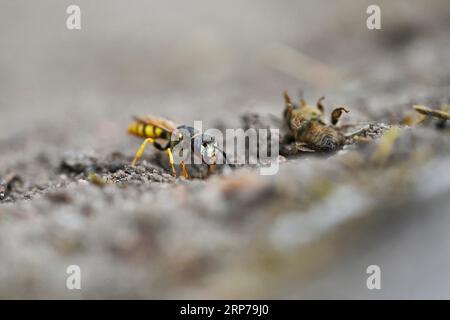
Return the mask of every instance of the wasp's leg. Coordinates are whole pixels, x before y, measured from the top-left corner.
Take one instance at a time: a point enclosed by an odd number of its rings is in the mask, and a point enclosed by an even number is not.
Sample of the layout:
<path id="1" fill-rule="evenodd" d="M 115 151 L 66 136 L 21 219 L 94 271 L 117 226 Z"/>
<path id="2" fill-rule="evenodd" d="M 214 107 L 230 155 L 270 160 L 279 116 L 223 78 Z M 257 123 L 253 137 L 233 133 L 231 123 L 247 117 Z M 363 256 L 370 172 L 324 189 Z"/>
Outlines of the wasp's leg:
<path id="1" fill-rule="evenodd" d="M 186 165 L 185 160 L 182 160 L 181 165 L 182 163 L 182 176 L 187 179 L 189 178 L 186 168 Z"/>
<path id="2" fill-rule="evenodd" d="M 167 152 L 169 158 L 169 162 L 171 167 L 172 173 L 173 176 L 176 177 L 176 171 L 174 167 L 174 162 L 173 155 L 170 148 L 169 149 L 168 147 Z"/>
<path id="3" fill-rule="evenodd" d="M 335 109 L 334 109 L 331 115 L 331 123 L 334 125 L 336 125 L 343 112 L 344 112 L 348 113 L 349 111 L 344 107 L 340 107 Z"/>
<path id="4" fill-rule="evenodd" d="M 322 102 L 325 98 L 325 96 L 322 96 L 317 102 L 317 107 L 321 112 L 323 115 L 324 111 L 324 107 Z"/>
<path id="5" fill-rule="evenodd" d="M 209 165 L 209 175 L 212 175 L 214 173 L 215 169 L 215 163 L 211 163 L 213 164 Z"/>
<path id="6" fill-rule="evenodd" d="M 135 157 L 131 165 L 134 166 L 136 165 L 136 163 L 142 155 L 145 149 L 148 142 L 151 142 L 149 143 L 153 144 L 155 143 L 154 139 L 150 138 L 148 138 L 144 140 L 135 156 Z"/>

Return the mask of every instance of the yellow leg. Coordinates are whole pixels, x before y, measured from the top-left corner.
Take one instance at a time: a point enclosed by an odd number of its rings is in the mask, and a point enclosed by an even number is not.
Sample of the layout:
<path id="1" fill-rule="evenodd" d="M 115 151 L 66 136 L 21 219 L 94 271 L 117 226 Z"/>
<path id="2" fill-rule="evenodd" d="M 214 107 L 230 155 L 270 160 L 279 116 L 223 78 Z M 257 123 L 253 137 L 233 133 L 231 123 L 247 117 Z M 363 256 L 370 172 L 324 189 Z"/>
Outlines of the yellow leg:
<path id="1" fill-rule="evenodd" d="M 211 175 L 214 173 L 216 164 L 216 159 L 211 159 L 211 164 L 209 166 L 209 170 L 208 174 Z"/>
<path id="2" fill-rule="evenodd" d="M 212 175 L 214 173 L 215 169 L 215 163 L 212 163 L 209 167 L 209 175 Z"/>
<path id="3" fill-rule="evenodd" d="M 172 174 L 175 178 L 176 176 L 176 171 L 174 167 L 174 161 L 172 153 L 170 147 L 169 149 L 168 147 L 167 152 L 169 158 L 169 162 L 171 166 Z"/>
<path id="4" fill-rule="evenodd" d="M 131 165 L 134 166 L 136 165 L 136 163 L 142 155 L 148 142 L 150 142 L 152 145 L 154 142 L 154 140 L 152 138 L 148 138 L 144 140 L 135 156 L 135 157 Z"/>
<path id="5" fill-rule="evenodd" d="M 182 176 L 187 179 L 189 178 L 186 168 L 186 165 L 184 160 L 182 160 Z"/>

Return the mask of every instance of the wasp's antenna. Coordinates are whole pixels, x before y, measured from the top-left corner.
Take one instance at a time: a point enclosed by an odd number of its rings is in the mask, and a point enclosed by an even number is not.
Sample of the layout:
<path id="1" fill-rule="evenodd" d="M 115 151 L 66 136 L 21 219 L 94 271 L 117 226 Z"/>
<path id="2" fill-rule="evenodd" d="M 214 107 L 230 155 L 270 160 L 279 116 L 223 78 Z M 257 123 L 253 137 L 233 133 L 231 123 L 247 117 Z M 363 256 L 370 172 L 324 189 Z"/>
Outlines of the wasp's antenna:
<path id="1" fill-rule="evenodd" d="M 228 162 L 226 154 L 223 150 L 216 146 L 214 146 L 216 150 L 218 150 L 222 155 L 224 159 L 225 164 L 231 165 L 230 164 L 226 162 Z"/>
<path id="2" fill-rule="evenodd" d="M 191 140 L 192 140 L 199 136 L 200 135 L 202 135 L 202 133 L 197 133 L 193 135 L 192 134 Z"/>

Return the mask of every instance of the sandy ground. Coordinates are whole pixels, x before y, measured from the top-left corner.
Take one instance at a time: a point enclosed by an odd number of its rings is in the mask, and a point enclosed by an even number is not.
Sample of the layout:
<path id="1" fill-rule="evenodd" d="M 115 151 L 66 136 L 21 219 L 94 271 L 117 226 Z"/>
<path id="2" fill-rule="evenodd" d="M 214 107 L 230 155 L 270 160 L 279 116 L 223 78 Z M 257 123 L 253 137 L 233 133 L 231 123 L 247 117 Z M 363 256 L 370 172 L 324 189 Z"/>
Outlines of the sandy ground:
<path id="1" fill-rule="evenodd" d="M 65 27 L 67 1 L 38 1 L 1 1 L 0 10 L 0 178 L 0 296 L 4 298 L 450 298 L 450 257 L 448 227 L 450 220 L 450 144 L 448 127 L 439 130 L 431 119 L 416 127 L 401 126 L 392 151 L 381 161 L 375 161 L 385 127 L 399 124 L 415 103 L 437 108 L 450 102 L 450 8 L 447 1 L 379 1 L 382 11 L 382 31 L 367 30 L 365 9 L 372 2 L 360 1 L 261 1 L 192 2 L 180 1 L 77 1 L 82 10 L 82 30 L 69 32 Z M 280 116 L 283 108 L 282 92 L 287 88 L 295 97 L 300 89 L 311 103 L 324 94 L 328 113 L 333 106 L 346 105 L 351 111 L 342 118 L 342 124 L 373 124 L 380 129 L 364 143 L 347 144 L 338 154 L 288 156 L 275 176 L 261 176 L 256 168 L 243 167 L 205 180 L 173 179 L 157 151 L 149 149 L 140 165 L 134 168 L 129 165 L 141 141 L 125 134 L 132 115 L 154 114 L 187 124 L 201 119 L 206 127 L 233 128 L 244 126 L 242 115 L 249 113 Z M 75 264 L 82 269 L 82 290 L 66 290 L 66 267 Z M 382 268 L 382 290 L 368 290 L 366 268 L 374 264 Z"/>

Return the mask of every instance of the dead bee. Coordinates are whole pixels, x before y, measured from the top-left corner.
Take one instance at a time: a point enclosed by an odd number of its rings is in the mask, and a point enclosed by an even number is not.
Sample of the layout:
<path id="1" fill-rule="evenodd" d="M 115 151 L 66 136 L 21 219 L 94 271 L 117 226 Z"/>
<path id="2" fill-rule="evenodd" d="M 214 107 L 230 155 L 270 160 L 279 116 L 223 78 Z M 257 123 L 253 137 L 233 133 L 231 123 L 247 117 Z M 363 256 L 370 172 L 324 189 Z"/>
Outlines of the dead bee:
<path id="1" fill-rule="evenodd" d="M 128 128 L 128 133 L 145 139 L 135 156 L 131 166 L 134 166 L 144 152 L 147 143 L 150 143 L 159 150 L 167 152 L 173 176 L 177 177 L 174 165 L 174 160 L 172 150 L 177 144 L 182 143 L 185 137 L 189 137 L 191 150 L 193 154 L 200 154 L 203 163 L 207 164 L 209 168 L 209 174 L 213 173 L 219 152 L 220 152 L 226 161 L 226 156 L 224 152 L 218 148 L 216 140 L 213 136 L 197 132 L 193 127 L 185 125 L 176 125 L 172 122 L 165 119 L 153 117 L 135 117 L 133 122 Z M 185 160 L 182 161 L 182 176 L 188 178 Z"/>
<path id="2" fill-rule="evenodd" d="M 291 135 L 296 144 L 295 145 L 298 151 L 317 151 L 330 152 L 335 151 L 343 145 L 345 141 L 345 136 L 335 126 L 343 112 L 350 112 L 344 107 L 335 108 L 331 114 L 331 126 L 324 121 L 324 107 L 322 103 L 325 97 L 321 97 L 315 106 L 308 105 L 304 99 L 300 99 L 300 105 L 295 105 L 291 100 L 286 90 L 284 93 L 285 107 L 283 116 L 288 126 Z"/>

